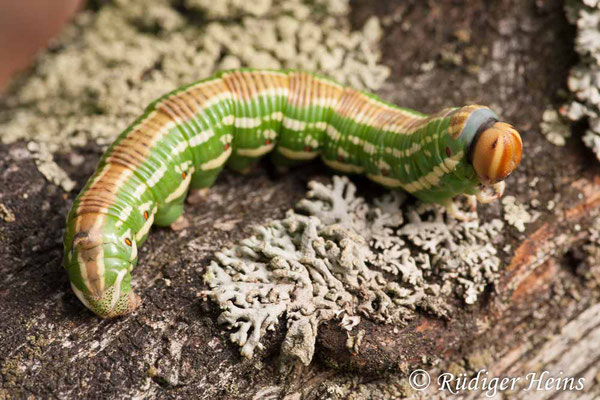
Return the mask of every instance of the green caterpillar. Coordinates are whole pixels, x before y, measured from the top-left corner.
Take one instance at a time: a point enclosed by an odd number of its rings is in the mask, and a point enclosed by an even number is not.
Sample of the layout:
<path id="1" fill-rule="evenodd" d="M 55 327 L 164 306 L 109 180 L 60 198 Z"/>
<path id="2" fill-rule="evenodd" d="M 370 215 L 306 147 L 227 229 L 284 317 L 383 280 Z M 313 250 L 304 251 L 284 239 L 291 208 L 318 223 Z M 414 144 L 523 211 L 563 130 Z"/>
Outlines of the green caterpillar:
<path id="1" fill-rule="evenodd" d="M 320 156 L 327 166 L 345 173 L 362 173 L 374 181 L 391 188 L 402 188 L 423 201 L 445 204 L 453 215 L 462 216 L 453 206 L 452 198 L 460 194 L 477 195 L 481 202 L 502 196 L 504 178 L 514 170 L 520 161 L 522 145 L 518 132 L 486 107 L 474 105 L 447 109 L 429 116 L 387 103 L 373 95 L 344 86 L 317 74 L 288 70 L 284 71 L 243 69 L 218 73 L 213 77 L 180 88 L 151 103 L 140 117 L 119 136 L 102 157 L 96 170 L 74 202 L 68 217 L 64 243 L 64 263 L 74 292 L 87 307 L 101 317 L 113 317 L 134 311 L 142 301 L 131 289 L 131 272 L 137 261 L 137 249 L 145 240 L 152 224 L 163 226 L 171 225 L 182 215 L 183 203 L 189 188 L 196 192 L 211 186 L 225 165 L 241 172 L 246 171 L 262 156 L 270 151 L 274 164 L 281 166 L 291 166 Z M 496 193 L 491 195 L 482 189 L 492 186 Z"/>

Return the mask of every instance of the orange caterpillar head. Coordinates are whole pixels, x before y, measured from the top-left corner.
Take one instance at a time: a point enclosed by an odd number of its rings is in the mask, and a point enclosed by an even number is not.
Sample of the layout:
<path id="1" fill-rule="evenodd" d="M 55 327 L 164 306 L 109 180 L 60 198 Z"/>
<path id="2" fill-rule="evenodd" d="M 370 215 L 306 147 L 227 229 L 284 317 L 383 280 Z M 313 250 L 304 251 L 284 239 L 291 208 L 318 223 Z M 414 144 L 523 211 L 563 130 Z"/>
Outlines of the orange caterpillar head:
<path id="1" fill-rule="evenodd" d="M 502 122 L 496 122 L 481 132 L 476 138 L 472 148 L 471 159 L 475 171 L 483 184 L 492 184 L 503 180 L 513 171 L 514 171 L 520 162 L 522 154 L 522 141 L 520 136 L 516 129 L 509 124 Z"/>

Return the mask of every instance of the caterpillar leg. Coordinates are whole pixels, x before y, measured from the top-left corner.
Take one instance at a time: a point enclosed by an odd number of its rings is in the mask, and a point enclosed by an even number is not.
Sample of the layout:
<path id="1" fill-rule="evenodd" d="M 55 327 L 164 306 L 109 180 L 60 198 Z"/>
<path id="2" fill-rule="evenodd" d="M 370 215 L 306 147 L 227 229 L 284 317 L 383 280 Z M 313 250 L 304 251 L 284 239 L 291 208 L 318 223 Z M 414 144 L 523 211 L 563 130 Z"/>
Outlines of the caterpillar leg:
<path id="1" fill-rule="evenodd" d="M 154 223 L 159 226 L 169 226 L 172 230 L 177 231 L 187 228 L 189 226 L 189 222 L 183 213 L 183 200 L 186 196 L 182 196 L 181 199 L 176 200 L 171 203 L 159 207 L 158 211 L 155 218 Z"/>
<path id="2" fill-rule="evenodd" d="M 181 199 L 177 199 L 170 203 L 160 205 L 154 219 L 154 224 L 163 227 L 168 226 L 175 222 L 183 213 L 183 196 Z"/>
<path id="3" fill-rule="evenodd" d="M 185 214 L 181 214 L 169 225 L 170 227 L 173 231 L 177 231 L 182 230 L 190 226 L 189 220 L 183 215 Z"/>
<path id="4" fill-rule="evenodd" d="M 190 186 L 191 189 L 200 189 L 209 188 L 214 183 L 223 167 L 205 171 L 200 170 L 194 172 L 191 179 Z"/>
<path id="5" fill-rule="evenodd" d="M 443 204 L 446 210 L 447 214 L 456 219 L 463 221 L 471 221 L 477 218 L 476 212 L 472 212 L 468 213 L 463 211 L 459 209 L 452 199 L 447 199 Z M 468 201 L 471 202 L 470 198 Z M 472 207 L 472 203 L 470 206 Z"/>
<path id="6" fill-rule="evenodd" d="M 282 176 L 287 174 L 289 172 L 290 168 L 286 166 L 279 165 L 275 165 L 274 168 L 275 171 L 278 176 Z"/>
<path id="7" fill-rule="evenodd" d="M 202 202 L 206 199 L 208 192 L 209 188 L 214 182 L 217 178 L 222 169 L 221 167 L 216 169 L 207 171 L 195 171 L 191 179 L 190 186 L 189 195 L 187 198 L 187 202 L 190 204 L 198 204 Z"/>
<path id="8" fill-rule="evenodd" d="M 232 154 L 227 162 L 227 166 L 233 170 L 241 174 L 246 175 L 252 172 L 258 162 L 258 158 L 254 158 L 245 156 L 241 156 L 237 154 Z"/>
<path id="9" fill-rule="evenodd" d="M 477 199 L 476 195 L 466 195 L 467 201 L 467 203 L 471 212 L 476 212 L 477 206 Z"/>
<path id="10" fill-rule="evenodd" d="M 208 196 L 209 188 L 203 188 L 199 189 L 190 189 L 189 193 L 186 200 L 188 204 L 195 205 L 202 203 L 207 197 Z"/>
<path id="11" fill-rule="evenodd" d="M 492 193 L 489 194 L 488 187 L 484 187 L 476 196 L 478 201 L 484 204 L 489 203 L 499 198 L 503 195 L 506 185 L 504 181 L 491 185 Z"/>
<path id="12" fill-rule="evenodd" d="M 307 160 L 300 159 L 296 160 L 287 158 L 280 153 L 275 151 L 270 154 L 270 161 L 274 164 L 276 168 L 287 168 L 294 167 L 301 164 L 306 162 Z"/>

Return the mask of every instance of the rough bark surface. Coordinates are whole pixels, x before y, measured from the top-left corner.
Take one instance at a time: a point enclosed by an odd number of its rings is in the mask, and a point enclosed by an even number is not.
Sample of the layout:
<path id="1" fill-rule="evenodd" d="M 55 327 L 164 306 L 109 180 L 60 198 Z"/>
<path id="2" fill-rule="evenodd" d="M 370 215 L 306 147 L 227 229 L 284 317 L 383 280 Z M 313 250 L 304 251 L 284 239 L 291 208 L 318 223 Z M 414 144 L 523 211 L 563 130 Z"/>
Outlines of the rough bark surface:
<path id="1" fill-rule="evenodd" d="M 149 398 L 250 399 L 385 398 L 442 396 L 433 388 L 428 392 L 413 392 L 404 377 L 414 368 L 473 372 L 484 367 L 493 375 L 516 376 L 545 369 L 586 377 L 585 397 L 600 396 L 599 300 L 600 258 L 585 251 L 593 221 L 600 213 L 600 167 L 576 136 L 563 148 L 554 147 L 537 133 L 543 110 L 554 103 L 556 94 L 563 86 L 572 57 L 572 29 L 567 25 L 560 1 L 487 1 L 462 2 L 356 2 L 353 6 L 353 22 L 360 25 L 373 13 L 381 17 L 384 27 L 384 63 L 392 68 L 392 76 L 379 94 L 387 100 L 430 113 L 444 106 L 474 102 L 491 105 L 522 131 L 525 145 L 522 166 L 507 180 L 507 193 L 523 203 L 539 200 L 539 217 L 522 233 L 509 227 L 511 234 L 499 253 L 505 266 L 501 283 L 473 307 L 465 307 L 446 321 L 425 315 L 400 331 L 364 320 L 357 328 L 366 331 L 362 344 L 350 351 L 346 345 L 347 333 L 331 322 L 320 328 L 315 358 L 309 368 L 282 363 L 277 354 L 285 325 L 268 337 L 271 342 L 251 360 L 244 359 L 216 320 L 217 308 L 201 296 L 203 271 L 215 249 L 249 235 L 249 226 L 283 216 L 285 211 L 303 197 L 308 179 L 326 179 L 327 173 L 318 163 L 297 169 L 285 176 L 275 176 L 267 163 L 248 177 L 225 172 L 212 191 L 208 202 L 185 209 L 192 227 L 179 233 L 155 228 L 143 248 L 135 276 L 145 306 L 134 315 L 114 320 L 100 320 L 83 308 L 70 289 L 61 264 L 64 218 L 76 193 L 67 194 L 41 176 L 24 143 L 0 146 L 0 201 L 5 208 L 0 230 L 0 398 Z M 57 161 L 81 188 L 101 154 L 98 148 L 90 146 L 75 151 L 86 160 L 79 168 L 68 162 L 72 154 L 62 154 Z M 479 208 L 480 219 L 501 216 L 499 203 Z M 536 398 L 583 398 L 581 393 L 538 392 Z M 357 178 L 358 188 L 365 194 L 374 187 Z M 523 399 L 532 393 L 518 392 L 513 395 Z M 434 59 L 432 68 L 423 66 Z"/>

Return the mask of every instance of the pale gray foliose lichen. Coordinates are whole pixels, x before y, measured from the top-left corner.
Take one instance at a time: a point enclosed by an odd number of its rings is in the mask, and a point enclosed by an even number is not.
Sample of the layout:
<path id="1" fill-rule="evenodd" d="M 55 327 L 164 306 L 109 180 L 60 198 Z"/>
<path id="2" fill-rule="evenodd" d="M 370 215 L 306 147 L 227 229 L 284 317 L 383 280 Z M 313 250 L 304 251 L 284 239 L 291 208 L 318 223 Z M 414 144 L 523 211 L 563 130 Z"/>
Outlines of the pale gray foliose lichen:
<path id="1" fill-rule="evenodd" d="M 569 103 L 559 109 L 561 115 L 573 121 L 588 117 L 589 125 L 583 137 L 584 143 L 593 150 L 600 161 L 600 0 L 569 0 L 566 4 L 567 17 L 571 23 L 575 24 L 577 28 L 577 33 L 575 41 L 575 48 L 580 57 L 580 62 L 570 71 L 568 86 L 574 97 Z"/>
<path id="2" fill-rule="evenodd" d="M 527 208 L 527 205 L 519 202 L 517 200 L 514 196 L 504 196 L 502 199 L 504 218 L 509 225 L 513 226 L 520 232 L 524 232 L 526 228 L 525 229 L 525 224 L 533 222 L 534 218 L 532 214 L 530 214 Z"/>
<path id="3" fill-rule="evenodd" d="M 497 279 L 500 263 L 493 242 L 501 239 L 502 221 L 495 219 L 489 222 L 476 221 L 460 223 L 444 216 L 443 210 L 436 206 L 419 203 L 399 209 L 404 197 L 396 192 L 376 199 L 371 203 L 356 194 L 356 187 L 345 177 L 334 177 L 332 185 L 310 182 L 308 196 L 299 202 L 294 210 L 289 210 L 285 218 L 256 227 L 252 236 L 215 254 L 216 258 L 208 267 L 204 278 L 211 289 L 206 294 L 223 310 L 218 320 L 232 329 L 231 340 L 240 345 L 243 356 L 251 357 L 268 330 L 274 329 L 281 317 L 285 317 L 287 328 L 281 354 L 308 364 L 313 356 L 318 325 L 325 321 L 334 320 L 350 331 L 363 317 L 382 323 L 402 325 L 422 311 L 441 317 L 449 317 L 452 308 L 446 299 L 460 299 L 467 304 L 474 304 L 482 292 Z"/>

